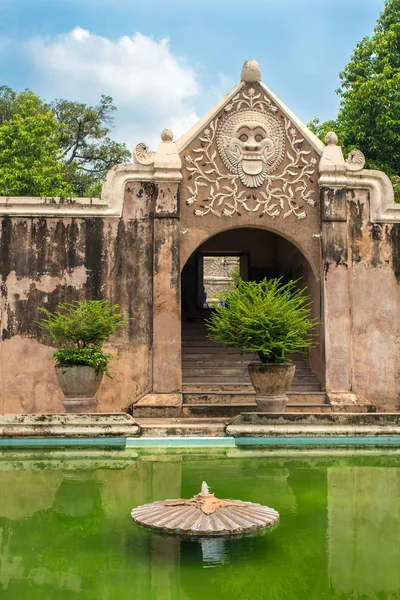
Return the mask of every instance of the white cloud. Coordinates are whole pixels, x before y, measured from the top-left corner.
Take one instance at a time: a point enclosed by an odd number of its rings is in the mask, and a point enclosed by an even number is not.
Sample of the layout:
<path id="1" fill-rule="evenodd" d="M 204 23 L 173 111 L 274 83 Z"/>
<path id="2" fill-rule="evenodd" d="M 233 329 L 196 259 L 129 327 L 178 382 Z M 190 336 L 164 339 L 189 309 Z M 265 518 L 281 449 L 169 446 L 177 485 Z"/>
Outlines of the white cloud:
<path id="1" fill-rule="evenodd" d="M 164 38 L 158 41 L 139 33 L 130 36 L 124 36 L 115 41 L 94 34 L 77 26 L 73 31 L 51 38 L 37 37 L 26 43 L 27 53 L 34 66 L 41 84 L 41 93 L 48 99 L 62 97 L 87 103 L 97 103 L 101 94 L 111 95 L 118 110 L 115 121 L 116 126 L 111 136 L 120 141 L 125 141 L 131 148 L 141 140 L 156 147 L 160 139 L 160 133 L 164 127 L 172 127 L 176 138 L 187 130 L 198 118 L 195 111 L 194 102 L 200 91 L 196 75 L 192 68 L 184 64 L 172 53 L 168 39 Z"/>

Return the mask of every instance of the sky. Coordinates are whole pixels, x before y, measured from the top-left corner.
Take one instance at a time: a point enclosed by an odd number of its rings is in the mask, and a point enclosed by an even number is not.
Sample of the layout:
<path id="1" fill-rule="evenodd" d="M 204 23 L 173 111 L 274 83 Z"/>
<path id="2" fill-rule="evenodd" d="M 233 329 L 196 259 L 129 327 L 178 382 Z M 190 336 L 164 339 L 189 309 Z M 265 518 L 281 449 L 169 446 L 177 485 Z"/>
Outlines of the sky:
<path id="1" fill-rule="evenodd" d="M 59 97 L 95 105 L 103 94 L 112 96 L 118 109 L 111 137 L 127 144 L 131 150 L 138 142 L 146 142 L 152 150 L 157 148 L 163 127 L 172 128 L 176 139 L 183 134 L 224 95 L 239 82 L 242 64 L 248 59 L 256 59 L 260 64 L 263 82 L 305 123 L 317 116 L 322 120 L 336 118 L 339 100 L 335 92 L 339 85 L 339 73 L 347 64 L 358 41 L 372 33 L 378 17 L 384 6 L 384 0 L 0 0 L 0 84 L 19 90 L 30 88 L 48 101 Z"/>

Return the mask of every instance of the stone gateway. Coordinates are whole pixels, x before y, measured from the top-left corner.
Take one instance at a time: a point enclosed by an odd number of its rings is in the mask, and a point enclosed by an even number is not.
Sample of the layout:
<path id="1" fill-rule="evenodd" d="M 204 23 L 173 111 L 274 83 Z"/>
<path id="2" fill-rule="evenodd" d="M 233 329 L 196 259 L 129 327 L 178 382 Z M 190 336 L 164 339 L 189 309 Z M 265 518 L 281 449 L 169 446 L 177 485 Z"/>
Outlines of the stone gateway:
<path id="1" fill-rule="evenodd" d="M 255 60 L 244 64 L 240 83 L 186 134 L 176 141 L 168 128 L 162 132 L 159 149 L 152 153 L 143 142 L 135 146 L 133 163 L 117 165 L 109 171 L 100 198 L 0 198 L 0 274 L 1 278 L 0 413 L 63 413 L 62 397 L 50 358 L 52 351 L 36 324 L 41 306 L 53 311 L 60 302 L 86 298 L 110 298 L 131 318 L 128 329 L 115 338 L 109 348 L 117 357 L 111 367 L 115 379 L 103 382 L 98 395 L 100 413 L 131 410 L 138 415 L 231 415 L 255 408 L 254 395 L 246 374 L 246 364 L 254 358 L 238 350 L 229 352 L 206 340 L 204 319 L 218 292 L 229 280 L 230 266 L 238 267 L 243 278 L 281 277 L 285 280 L 300 278 L 312 298 L 312 314 L 318 321 L 319 345 L 305 356 L 293 356 L 298 368 L 290 395 L 292 409 L 364 411 L 368 410 L 395 411 L 400 409 L 400 205 L 395 204 L 391 182 L 384 173 L 364 169 L 365 158 L 357 148 L 345 159 L 333 131 L 323 144 L 260 80 L 260 70 Z"/>

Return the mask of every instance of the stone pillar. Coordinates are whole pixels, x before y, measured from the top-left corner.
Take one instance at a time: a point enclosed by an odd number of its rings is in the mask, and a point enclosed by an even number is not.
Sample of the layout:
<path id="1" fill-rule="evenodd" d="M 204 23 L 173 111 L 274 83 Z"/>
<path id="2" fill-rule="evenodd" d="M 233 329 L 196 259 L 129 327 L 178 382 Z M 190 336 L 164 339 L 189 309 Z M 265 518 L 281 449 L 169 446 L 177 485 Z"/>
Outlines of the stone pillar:
<path id="1" fill-rule="evenodd" d="M 322 227 L 322 253 L 324 272 L 323 284 L 325 340 L 326 374 L 326 387 L 328 400 L 336 411 L 363 412 L 373 410 L 373 406 L 363 397 L 353 392 L 353 361 L 352 342 L 353 330 L 350 285 L 349 258 L 349 229 L 346 193 L 348 184 L 347 171 L 360 170 L 360 165 L 352 163 L 351 156 L 345 161 L 335 133 L 330 131 L 325 138 L 326 144 L 319 164 L 320 180 L 319 178 Z"/>
<path id="2" fill-rule="evenodd" d="M 180 245 L 180 235 L 178 211 L 179 183 L 159 183 L 154 216 L 153 271 L 153 393 L 162 394 L 180 394 L 181 388 L 181 324 L 179 251 Z"/>
<path id="3" fill-rule="evenodd" d="M 180 293 L 180 248 L 179 197 L 180 183 L 182 179 L 182 165 L 177 147 L 173 141 L 173 133 L 165 128 L 161 135 L 161 143 L 157 152 L 150 152 L 145 144 L 138 144 L 134 151 L 134 161 L 141 166 L 142 171 L 147 173 L 148 179 L 154 184 L 153 241 L 153 340 L 152 363 L 152 391 L 139 400 L 138 405 L 175 405 L 181 403 L 181 316 Z"/>
<path id="4" fill-rule="evenodd" d="M 332 392 L 349 392 L 351 388 L 351 367 L 352 363 L 351 342 L 351 318 L 349 288 L 348 253 L 346 203 L 346 190 L 342 188 L 322 188 L 320 194 L 322 218 L 322 252 L 324 276 L 323 280 L 324 300 L 325 349 L 326 363 L 326 387 L 328 394 Z"/>

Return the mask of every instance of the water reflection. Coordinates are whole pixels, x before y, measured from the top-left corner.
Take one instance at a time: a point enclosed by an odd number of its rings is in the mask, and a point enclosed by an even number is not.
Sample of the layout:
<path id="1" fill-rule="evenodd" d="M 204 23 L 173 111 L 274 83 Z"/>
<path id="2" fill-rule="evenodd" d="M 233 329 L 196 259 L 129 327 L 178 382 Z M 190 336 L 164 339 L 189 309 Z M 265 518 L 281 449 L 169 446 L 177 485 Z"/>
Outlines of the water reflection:
<path id="1" fill-rule="evenodd" d="M 97 515 L 102 508 L 102 504 L 100 486 L 95 472 L 91 471 L 78 471 L 62 471 L 62 480 L 54 498 L 53 507 L 54 512 L 61 515 L 67 515 L 73 517 L 78 517 L 89 516 L 95 513 Z"/>
<path id="2" fill-rule="evenodd" d="M 327 468 L 328 490 L 328 566 L 330 586 L 336 597 L 377 599 L 400 598 L 400 468 L 353 467 Z"/>
<path id="3" fill-rule="evenodd" d="M 201 538 L 199 542 L 201 546 L 203 561 L 205 567 L 213 567 L 224 564 L 227 559 L 226 544 L 226 540 L 221 538 Z"/>

